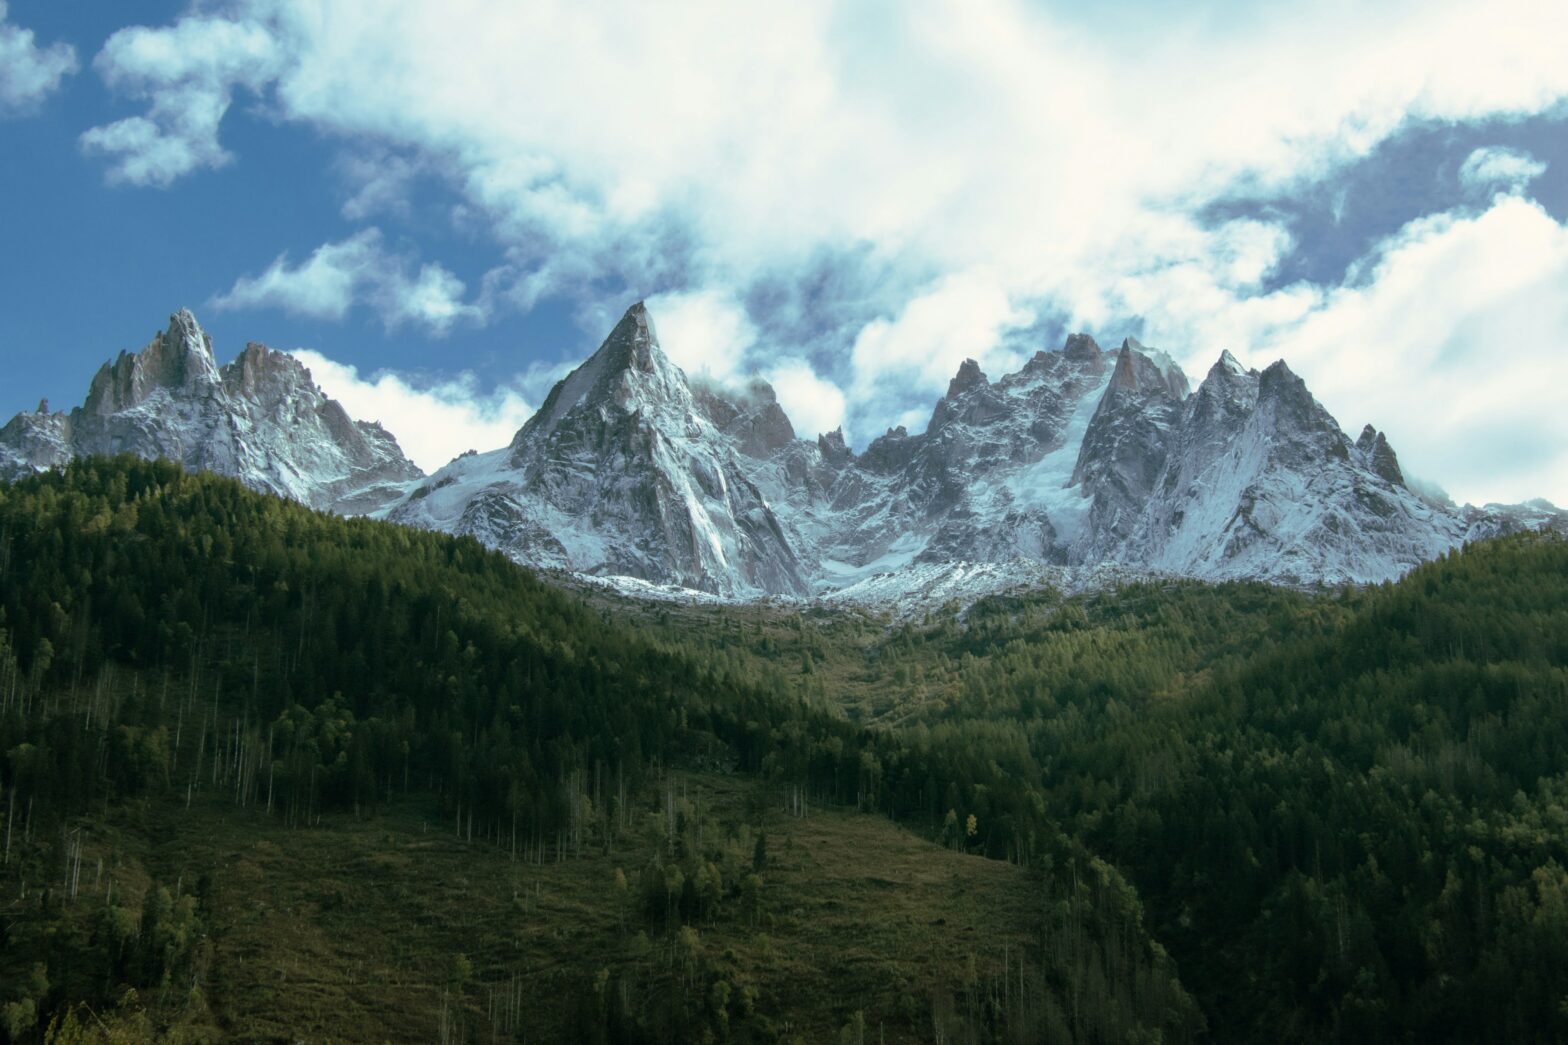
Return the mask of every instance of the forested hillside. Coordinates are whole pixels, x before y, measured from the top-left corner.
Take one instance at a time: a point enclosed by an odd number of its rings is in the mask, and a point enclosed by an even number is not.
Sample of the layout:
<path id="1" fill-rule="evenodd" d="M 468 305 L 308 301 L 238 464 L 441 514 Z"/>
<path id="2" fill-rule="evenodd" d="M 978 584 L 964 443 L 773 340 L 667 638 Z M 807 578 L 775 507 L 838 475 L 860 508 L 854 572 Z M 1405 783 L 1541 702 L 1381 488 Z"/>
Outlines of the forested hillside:
<path id="1" fill-rule="evenodd" d="M 320 514 L 169 465 L 96 460 L 0 489 L 0 814 L 5 817 L 0 999 L 11 1040 L 91 1040 L 159 1031 L 191 1041 L 280 1036 L 425 1040 L 882 1040 L 1553 1041 L 1568 1038 L 1568 541 L 1530 534 L 1473 546 L 1382 587 L 1304 593 L 1257 584 L 1146 583 L 1087 597 L 1003 597 L 906 623 L 800 605 L 658 606 L 562 591 L 469 541 Z"/>
<path id="2" fill-rule="evenodd" d="M 1256 584 L 1149 583 L 1082 598 L 999 598 L 890 626 L 861 616 L 761 615 L 698 608 L 617 606 L 725 661 L 794 680 L 801 691 L 834 699 L 906 750 L 988 753 L 993 771 L 933 800 L 894 808 L 941 837 L 973 810 L 995 827 L 994 796 L 1022 788 L 1073 837 L 1133 879 L 1156 938 L 1171 950 L 1186 986 L 1202 1003 L 1215 1041 L 1557 1041 L 1568 1037 L 1568 569 L 1568 540 L 1528 534 L 1482 543 L 1422 567 L 1398 584 L 1307 593 Z M 999 855 L 1003 848 L 982 828 L 982 846 Z"/>
<path id="3" fill-rule="evenodd" d="M 367 818 L 385 818 L 387 849 L 406 858 L 401 887 L 418 877 L 419 850 L 407 833 L 411 808 L 422 826 L 512 866 L 513 903 L 484 922 L 486 929 L 529 926 L 528 868 L 598 859 L 604 909 L 615 914 L 616 957 L 561 935 L 548 973 L 527 969 L 522 942 L 489 943 L 472 956 L 419 920 L 406 924 L 410 989 L 424 999 L 397 1029 L 311 1023 L 313 1033 L 336 1038 L 531 1037 L 521 1002 L 502 1004 L 492 988 L 508 974 L 541 1021 L 579 1012 L 572 1034 L 616 1040 L 819 1040 L 824 1028 L 893 1038 L 1126 1040 L 1129 1036 L 1194 1037 L 1203 1023 L 1163 951 L 1148 938 L 1137 898 L 1115 870 L 1057 831 L 1034 780 L 985 751 L 933 748 L 855 726 L 825 702 L 808 700 L 781 676 L 739 671 L 586 607 L 473 542 L 324 514 L 163 463 L 92 459 L 0 490 L 0 731 L 5 841 L 0 977 L 5 1032 L 16 1041 L 167 1035 L 196 1041 L 257 1034 L 234 987 L 275 957 L 233 947 L 240 906 L 262 901 L 234 885 L 241 864 L 196 856 L 249 833 L 338 832 Z M 769 990 L 787 964 L 813 960 L 755 941 L 708 955 L 700 939 L 744 919 L 761 932 L 765 907 L 804 899 L 770 895 L 765 831 L 832 805 L 832 816 L 923 813 L 944 804 L 967 818 L 947 835 L 951 848 L 1012 858 L 1028 877 L 1027 914 L 948 936 L 941 908 L 915 912 L 937 957 L 900 980 L 909 948 L 897 942 L 870 956 L 864 999 L 916 998 L 878 1012 L 826 997 L 795 1003 Z M 741 814 L 712 820 L 675 785 L 692 771 L 755 779 L 760 792 Z M 365 967 L 354 948 L 420 903 L 411 900 L 344 926 L 318 965 L 354 983 Z M 954 909 L 964 909 L 965 875 L 985 862 L 964 858 L 953 873 Z M 277 936 L 314 923 L 291 903 L 277 916 Z M 867 926 L 895 908 L 859 897 L 856 913 Z M 206 845 L 168 844 L 195 827 Z M 867 830 L 865 860 L 877 862 L 876 832 Z"/>

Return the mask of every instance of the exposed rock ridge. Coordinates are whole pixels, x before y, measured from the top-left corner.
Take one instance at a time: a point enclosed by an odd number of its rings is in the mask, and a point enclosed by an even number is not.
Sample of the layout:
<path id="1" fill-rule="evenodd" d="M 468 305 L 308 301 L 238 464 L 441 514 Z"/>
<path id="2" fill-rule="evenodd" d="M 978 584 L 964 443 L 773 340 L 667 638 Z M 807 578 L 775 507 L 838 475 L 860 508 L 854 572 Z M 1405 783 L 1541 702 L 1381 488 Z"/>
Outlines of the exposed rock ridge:
<path id="1" fill-rule="evenodd" d="M 129 453 L 178 461 L 189 467 L 234 476 L 257 490 L 294 498 L 315 507 L 350 514 L 379 512 L 405 497 L 408 484 L 423 476 L 380 424 L 354 420 L 314 384 L 307 369 L 295 357 L 251 342 L 231 364 L 217 366 L 210 338 L 188 308 L 171 315 L 169 325 L 139 352 L 122 352 L 95 374 L 83 404 L 67 413 L 49 413 L 45 401 L 35 413 L 16 415 L 0 432 L 0 474 L 13 476 L 60 465 L 80 455 Z"/>

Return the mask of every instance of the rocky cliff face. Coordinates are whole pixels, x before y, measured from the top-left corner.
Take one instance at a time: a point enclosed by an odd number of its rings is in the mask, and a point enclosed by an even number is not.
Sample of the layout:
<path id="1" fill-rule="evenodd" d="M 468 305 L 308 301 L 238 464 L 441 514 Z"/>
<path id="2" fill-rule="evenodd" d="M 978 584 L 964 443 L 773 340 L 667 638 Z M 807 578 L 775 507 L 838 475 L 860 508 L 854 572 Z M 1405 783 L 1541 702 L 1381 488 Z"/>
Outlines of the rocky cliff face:
<path id="1" fill-rule="evenodd" d="M 95 374 L 83 405 L 65 413 L 50 413 L 44 403 L 37 412 L 19 414 L 0 430 L 0 472 L 12 476 L 61 464 L 78 455 L 126 453 L 178 461 L 189 468 L 208 470 L 237 478 L 253 488 L 349 515 L 380 511 L 406 496 L 407 485 L 423 476 L 380 424 L 351 420 L 340 404 L 324 395 L 295 357 L 252 343 L 227 366 L 217 366 L 209 338 L 188 309 L 171 316 L 169 327 L 138 353 L 123 352 Z"/>
<path id="2" fill-rule="evenodd" d="M 1358 449 L 1282 361 L 1260 372 L 1245 370 L 1227 353 L 1213 367 L 1196 393 L 1180 404 L 1151 396 L 1141 417 L 1150 426 L 1165 425 L 1158 450 L 1146 456 L 1140 474 L 1152 478 L 1142 499 L 1130 495 L 1116 502 L 1128 524 L 1123 535 L 1103 527 L 1099 534 L 1106 557 L 1182 574 L 1219 578 L 1254 577 L 1296 583 L 1381 580 L 1394 576 L 1460 542 L 1465 528 L 1457 515 L 1431 507 L 1404 486 L 1385 441 L 1382 455 Z"/>
<path id="3" fill-rule="evenodd" d="M 1369 424 L 1353 442 L 1282 361 L 1258 373 L 1223 352 L 1196 389 L 1171 359 L 1130 339 L 1108 352 L 1081 333 L 993 382 L 972 360 L 961 365 L 922 433 L 891 429 L 856 455 L 839 432 L 800 439 L 767 383 L 735 388 L 693 385 L 667 357 L 641 304 L 628 311 L 592 357 L 560 382 L 506 448 L 463 455 L 424 481 L 381 427 L 350 419 L 291 356 L 252 344 L 229 366 L 216 367 L 208 338 L 186 311 L 140 353 L 123 354 L 96 374 L 84 405 L 67 413 L 23 412 L 0 430 L 0 477 L 56 465 L 78 454 L 131 452 L 234 475 L 254 487 L 345 513 L 380 513 L 409 524 L 473 536 L 527 564 L 745 598 L 770 594 L 917 601 L 1043 577 L 1060 586 L 1091 586 L 1152 572 L 1211 578 L 1253 578 L 1295 584 L 1362 582 L 1388 579 L 1465 541 L 1526 528 L 1568 529 L 1568 515 L 1545 503 L 1463 508 L 1409 489 L 1388 439 Z"/>
<path id="4" fill-rule="evenodd" d="M 777 403 L 751 406 L 706 398 L 706 410 L 680 370 L 664 354 L 646 310 L 639 304 L 628 311 L 590 360 L 559 382 L 506 449 L 458 459 L 429 478 L 391 517 L 399 521 L 474 536 L 520 560 L 584 573 L 622 575 L 732 595 L 807 592 L 807 584 L 794 550 L 775 515 L 747 473 L 742 446 L 761 451 L 795 442 Z"/>
<path id="5" fill-rule="evenodd" d="M 1258 373 L 1223 353 L 1195 392 L 1170 357 L 1130 339 L 1108 352 L 1080 333 L 1055 352 L 1038 352 L 1016 373 L 991 381 L 972 360 L 962 364 L 921 434 L 893 428 L 855 455 L 838 432 L 800 440 L 765 382 L 738 389 L 692 387 L 662 353 L 643 308 L 630 310 L 596 355 L 559 385 L 506 450 L 459 460 L 430 479 L 393 517 L 476 536 L 525 562 L 694 588 L 725 595 L 947 591 L 1047 572 L 1076 584 L 1145 571 L 1221 579 L 1247 577 L 1297 584 L 1374 581 L 1389 578 L 1474 536 L 1535 525 L 1565 525 L 1550 506 L 1468 509 L 1430 502 L 1406 488 L 1393 448 L 1370 427 L 1353 443 L 1283 362 Z"/>

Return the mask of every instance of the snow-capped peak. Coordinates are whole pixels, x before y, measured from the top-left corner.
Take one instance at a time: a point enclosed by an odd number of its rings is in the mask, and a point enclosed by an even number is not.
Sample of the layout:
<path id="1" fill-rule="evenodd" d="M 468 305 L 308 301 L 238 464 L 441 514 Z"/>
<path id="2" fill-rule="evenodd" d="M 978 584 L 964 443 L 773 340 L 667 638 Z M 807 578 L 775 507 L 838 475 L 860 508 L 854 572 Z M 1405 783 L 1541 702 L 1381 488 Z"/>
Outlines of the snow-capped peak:
<path id="1" fill-rule="evenodd" d="M 346 513 L 374 512 L 403 497 L 406 484 L 422 475 L 383 428 L 354 420 L 311 382 L 308 371 L 292 356 L 251 343 L 235 361 L 219 369 L 210 339 L 189 309 L 171 315 L 168 327 L 139 352 L 122 352 L 95 374 L 83 406 L 64 414 L 20 414 L 0 431 L 0 475 L 13 475 L 58 465 L 80 455 L 130 452 L 144 457 L 175 459 L 194 469 L 205 469 L 236 477 L 254 488 Z"/>
<path id="2" fill-rule="evenodd" d="M 548 439 L 574 410 L 610 404 L 627 411 L 647 410 L 670 404 L 690 413 L 691 393 L 683 373 L 664 353 L 645 305 L 640 301 L 629 308 L 598 349 L 588 360 L 555 385 L 538 411 L 523 426 L 512 440 L 513 449 Z"/>
<path id="3" fill-rule="evenodd" d="M 1231 353 L 1228 349 L 1223 350 L 1219 358 L 1209 372 L 1211 376 L 1217 373 L 1227 374 L 1233 376 L 1242 376 L 1250 372 Z"/>
<path id="4" fill-rule="evenodd" d="M 1369 425 L 1353 443 L 1283 360 L 1259 373 L 1224 351 L 1194 392 L 1171 357 L 1129 338 L 1108 353 L 1086 334 L 1072 334 L 1060 351 L 1037 351 L 1018 372 L 990 380 L 973 359 L 963 362 L 922 433 L 895 427 L 855 455 L 840 431 L 799 439 L 770 386 L 757 380 L 743 390 L 691 383 L 664 352 L 645 306 L 628 308 L 594 355 L 561 381 L 506 448 L 458 458 L 424 482 L 385 429 L 349 418 L 293 357 L 254 343 L 221 369 L 195 316 L 182 309 L 141 353 L 125 353 L 99 370 L 83 408 L 17 414 L 0 432 L 0 477 L 56 465 L 78 454 L 131 452 L 234 475 L 253 486 L 342 512 L 386 513 L 397 521 L 475 537 L 525 563 L 598 576 L 638 578 L 629 587 L 697 590 L 728 598 L 844 592 L 846 598 L 918 600 L 957 597 L 1020 579 L 1082 577 L 1090 584 L 1149 571 L 1209 578 L 1249 577 L 1296 583 L 1382 580 L 1468 540 L 1526 527 L 1568 528 L 1568 515 L 1545 505 L 1460 507 L 1407 485 L 1388 439 Z"/>

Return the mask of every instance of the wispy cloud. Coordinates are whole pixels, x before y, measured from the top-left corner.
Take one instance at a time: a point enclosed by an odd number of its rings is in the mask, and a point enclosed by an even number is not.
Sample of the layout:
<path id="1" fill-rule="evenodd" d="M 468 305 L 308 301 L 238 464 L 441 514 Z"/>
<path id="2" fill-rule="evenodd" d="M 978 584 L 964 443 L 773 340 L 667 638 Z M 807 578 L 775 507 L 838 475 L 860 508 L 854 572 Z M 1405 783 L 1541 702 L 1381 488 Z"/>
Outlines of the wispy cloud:
<path id="1" fill-rule="evenodd" d="M 41 102 L 58 89 L 64 78 L 76 72 L 79 67 L 75 49 L 67 43 L 55 43 L 43 48 L 36 45 L 34 31 L 10 23 L 7 19 L 9 5 L 0 0 L 0 118 L 25 114 L 35 109 Z"/>
<path id="2" fill-rule="evenodd" d="M 219 144 L 219 129 L 237 87 L 259 90 L 276 78 L 287 57 L 268 30 L 250 21 L 198 16 L 185 18 L 169 29 L 126 28 L 112 35 L 94 60 L 94 67 L 111 89 L 148 101 L 147 115 L 129 117 L 84 131 L 80 139 L 83 150 L 109 158 L 109 180 L 134 185 L 164 187 L 197 170 L 222 167 L 234 158 Z"/>
<path id="3" fill-rule="evenodd" d="M 414 183 L 422 175 L 427 173 L 419 159 L 383 149 L 360 149 L 344 155 L 337 162 L 337 172 L 352 193 L 342 205 L 342 216 L 352 221 L 361 221 L 379 214 L 388 214 L 406 218 L 410 211 L 410 197 Z"/>
<path id="4" fill-rule="evenodd" d="M 1520 150 L 1503 147 L 1483 147 L 1474 150 L 1463 162 L 1459 170 L 1459 180 L 1465 188 L 1487 191 L 1491 190 L 1520 191 L 1547 170 L 1547 164 Z"/>
<path id="5" fill-rule="evenodd" d="M 464 302 L 465 284 L 438 263 L 425 263 L 416 270 L 410 257 L 387 250 L 381 230 L 372 227 L 340 242 L 324 244 L 298 265 L 291 265 L 286 254 L 278 256 L 260 276 L 241 276 L 228 292 L 213 297 L 212 306 L 223 309 L 272 307 L 318 319 L 341 320 L 354 305 L 363 302 L 376 310 L 389 330 L 412 322 L 440 335 L 460 321 L 482 321 L 485 312 L 480 305 Z"/>

